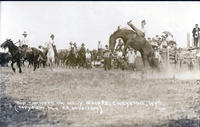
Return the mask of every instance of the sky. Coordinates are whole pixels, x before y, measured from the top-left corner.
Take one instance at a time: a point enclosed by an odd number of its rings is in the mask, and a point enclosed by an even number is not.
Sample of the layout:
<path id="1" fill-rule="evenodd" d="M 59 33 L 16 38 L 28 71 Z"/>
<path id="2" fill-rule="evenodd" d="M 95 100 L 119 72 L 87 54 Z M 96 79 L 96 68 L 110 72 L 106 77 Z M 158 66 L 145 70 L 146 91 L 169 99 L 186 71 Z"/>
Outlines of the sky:
<path id="1" fill-rule="evenodd" d="M 20 39 L 24 39 L 22 35 L 25 30 L 28 34 L 27 38 L 31 47 L 36 47 L 50 40 L 50 35 L 55 34 L 55 42 L 58 49 L 64 49 L 69 47 L 69 41 L 76 42 L 80 47 L 81 43 L 85 43 L 87 48 L 92 49 L 97 49 L 98 41 L 101 41 L 103 45 L 108 44 L 109 37 L 115 30 L 116 32 L 118 26 L 129 28 L 127 21 L 131 20 L 136 27 L 141 28 L 140 22 L 144 19 L 146 20 L 146 28 L 148 32 L 148 36 L 152 37 L 156 35 L 161 35 L 163 31 L 169 31 L 174 35 L 174 39 L 177 43 L 179 47 L 187 47 L 187 32 L 189 32 L 192 40 L 192 30 L 196 23 L 200 24 L 200 18 L 199 14 L 200 10 L 200 2 L 138 2 L 128 2 L 112 1 L 108 2 L 104 1 L 99 2 L 97 1 L 86 1 L 82 2 L 78 1 L 62 1 L 58 2 L 50 1 L 41 2 L 37 1 L 27 2 L 5 1 L 1 2 L 0 43 L 9 38 L 16 42 Z"/>

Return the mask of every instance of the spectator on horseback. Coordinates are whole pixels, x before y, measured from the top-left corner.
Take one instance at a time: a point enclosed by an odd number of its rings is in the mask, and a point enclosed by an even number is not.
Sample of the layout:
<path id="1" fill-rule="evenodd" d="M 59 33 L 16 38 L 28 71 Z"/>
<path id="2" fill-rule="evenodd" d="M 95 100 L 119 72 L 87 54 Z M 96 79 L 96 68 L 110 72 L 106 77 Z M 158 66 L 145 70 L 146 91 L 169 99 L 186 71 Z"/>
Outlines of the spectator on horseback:
<path id="1" fill-rule="evenodd" d="M 131 20 L 126 23 L 135 31 L 137 35 L 141 37 L 145 37 L 146 31 L 145 27 L 146 23 L 146 21 L 144 20 L 142 20 L 141 25 L 141 30 L 137 28 L 131 23 L 133 21 Z"/>
<path id="2" fill-rule="evenodd" d="M 195 24 L 195 28 L 193 28 L 192 32 L 194 40 L 194 46 L 197 47 L 198 47 L 198 42 L 200 38 L 200 27 L 199 29 L 198 24 Z"/>
<path id="3" fill-rule="evenodd" d="M 80 50 L 78 51 L 78 55 L 77 59 L 78 61 L 77 60 L 79 67 L 84 67 L 86 64 L 86 55 L 85 44 L 83 43 L 82 42 Z"/>
<path id="4" fill-rule="evenodd" d="M 77 58 L 78 47 L 77 49 L 77 45 L 74 41 L 73 46 L 75 55 Z"/>
<path id="5" fill-rule="evenodd" d="M 71 41 L 69 44 L 69 50 L 72 50 L 73 46 L 73 43 Z"/>

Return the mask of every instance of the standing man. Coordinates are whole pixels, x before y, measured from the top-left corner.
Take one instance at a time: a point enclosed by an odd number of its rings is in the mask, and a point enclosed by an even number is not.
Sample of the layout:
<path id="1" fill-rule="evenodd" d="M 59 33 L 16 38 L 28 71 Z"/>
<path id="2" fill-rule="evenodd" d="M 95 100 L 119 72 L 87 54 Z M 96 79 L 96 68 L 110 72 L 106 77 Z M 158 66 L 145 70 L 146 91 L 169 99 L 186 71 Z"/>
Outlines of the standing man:
<path id="1" fill-rule="evenodd" d="M 182 49 L 180 47 L 177 55 L 178 63 L 178 70 L 179 72 L 182 68 L 184 58 L 183 60 L 183 58 Z"/>
<path id="2" fill-rule="evenodd" d="M 136 68 L 135 63 L 136 55 L 132 48 L 131 48 L 129 52 L 128 53 L 128 58 L 129 66 L 131 69 L 132 70 L 136 71 L 135 70 Z"/>
<path id="3" fill-rule="evenodd" d="M 105 46 L 106 48 L 103 54 L 104 60 L 104 69 L 106 70 L 110 70 L 111 68 L 110 69 L 111 65 L 110 61 L 111 63 L 110 58 L 110 54 L 111 54 L 108 48 L 108 45 Z"/>
<path id="4" fill-rule="evenodd" d="M 88 48 L 86 51 L 86 67 L 87 69 L 92 68 L 91 58 L 91 54 Z"/>
<path id="5" fill-rule="evenodd" d="M 154 56 L 155 54 L 154 59 L 155 65 L 159 67 L 159 66 L 161 62 L 161 56 L 159 52 L 158 47 L 155 47 L 154 50 Z M 158 67 L 158 69 L 159 69 L 159 68 Z"/>
<path id="6" fill-rule="evenodd" d="M 100 41 L 98 41 L 98 56 L 101 57 L 102 57 L 102 49 L 103 49 L 102 45 Z"/>
<path id="7" fill-rule="evenodd" d="M 194 46 L 197 47 L 198 47 L 198 44 L 200 32 L 200 27 L 199 29 L 198 24 L 195 24 L 195 29 L 194 27 L 192 31 L 194 40 Z"/>

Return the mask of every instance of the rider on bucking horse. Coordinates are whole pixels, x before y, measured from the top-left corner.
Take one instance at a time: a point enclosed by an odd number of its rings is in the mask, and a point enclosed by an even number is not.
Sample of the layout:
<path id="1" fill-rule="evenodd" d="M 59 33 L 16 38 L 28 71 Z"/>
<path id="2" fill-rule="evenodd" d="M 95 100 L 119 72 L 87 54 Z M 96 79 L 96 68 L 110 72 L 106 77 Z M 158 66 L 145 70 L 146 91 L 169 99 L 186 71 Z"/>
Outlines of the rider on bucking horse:
<path id="1" fill-rule="evenodd" d="M 131 22 L 133 21 L 131 20 L 126 23 L 135 31 L 137 35 L 141 37 L 145 37 L 146 31 L 144 26 L 146 25 L 146 21 L 144 20 L 142 20 L 141 25 L 142 29 L 140 30 L 134 26 Z"/>

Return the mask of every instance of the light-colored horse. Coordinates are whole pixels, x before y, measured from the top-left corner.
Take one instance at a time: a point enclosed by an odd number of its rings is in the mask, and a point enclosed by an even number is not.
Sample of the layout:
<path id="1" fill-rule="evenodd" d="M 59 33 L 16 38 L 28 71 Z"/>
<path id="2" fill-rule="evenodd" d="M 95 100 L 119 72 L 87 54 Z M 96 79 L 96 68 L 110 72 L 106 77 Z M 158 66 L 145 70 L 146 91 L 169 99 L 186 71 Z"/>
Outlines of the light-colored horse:
<path id="1" fill-rule="evenodd" d="M 47 57 L 47 64 L 50 66 L 54 66 L 55 62 L 55 54 L 53 49 L 53 45 L 50 41 L 47 45 L 48 50 Z"/>

